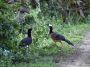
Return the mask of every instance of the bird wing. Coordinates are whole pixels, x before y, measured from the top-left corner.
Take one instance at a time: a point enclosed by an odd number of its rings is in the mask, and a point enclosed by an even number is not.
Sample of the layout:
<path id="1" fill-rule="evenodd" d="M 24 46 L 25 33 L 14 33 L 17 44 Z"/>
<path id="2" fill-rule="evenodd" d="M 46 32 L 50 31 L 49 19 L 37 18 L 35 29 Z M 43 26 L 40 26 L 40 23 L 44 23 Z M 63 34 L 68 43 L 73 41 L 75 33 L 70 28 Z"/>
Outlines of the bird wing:
<path id="1" fill-rule="evenodd" d="M 54 32 L 54 33 L 51 34 L 52 39 L 57 40 L 64 40 L 65 38 L 63 35 L 59 34 Z"/>

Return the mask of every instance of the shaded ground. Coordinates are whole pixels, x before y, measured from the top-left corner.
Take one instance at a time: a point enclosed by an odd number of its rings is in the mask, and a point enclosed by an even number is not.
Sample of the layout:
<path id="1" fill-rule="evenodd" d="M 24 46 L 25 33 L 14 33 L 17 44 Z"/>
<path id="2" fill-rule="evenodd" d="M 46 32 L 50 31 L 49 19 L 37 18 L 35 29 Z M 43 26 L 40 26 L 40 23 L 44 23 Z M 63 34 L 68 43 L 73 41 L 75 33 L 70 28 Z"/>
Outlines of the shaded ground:
<path id="1" fill-rule="evenodd" d="M 84 38 L 83 38 L 81 43 L 79 43 L 77 47 L 79 48 L 76 48 L 76 52 L 71 56 L 68 58 L 62 58 L 61 60 L 61 57 L 58 64 L 57 62 L 57 66 L 60 67 L 90 67 L 90 31 L 88 32 L 86 32 Z"/>

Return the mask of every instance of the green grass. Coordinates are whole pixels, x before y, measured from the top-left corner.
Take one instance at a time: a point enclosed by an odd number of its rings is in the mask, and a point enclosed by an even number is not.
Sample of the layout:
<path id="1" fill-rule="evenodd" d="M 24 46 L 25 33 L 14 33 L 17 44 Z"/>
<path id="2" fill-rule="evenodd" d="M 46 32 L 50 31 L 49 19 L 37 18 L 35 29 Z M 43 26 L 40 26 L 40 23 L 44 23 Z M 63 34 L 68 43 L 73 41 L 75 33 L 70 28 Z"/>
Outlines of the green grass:
<path id="1" fill-rule="evenodd" d="M 68 56 L 72 54 L 74 50 L 70 47 L 72 46 L 68 46 L 68 44 L 64 42 L 63 43 L 63 48 L 62 45 L 60 43 L 56 43 L 56 45 L 49 37 L 48 39 L 43 42 L 45 42 L 43 46 L 40 47 L 40 44 L 39 46 L 40 48 L 36 50 L 36 54 L 38 52 L 41 56 L 40 55 L 38 59 L 35 59 L 35 62 L 32 62 L 32 61 L 28 63 L 21 63 L 13 64 L 12 67 L 57 67 L 57 65 L 53 62 L 52 62 L 54 55 L 58 55 L 59 54 L 61 56 Z M 82 34 L 89 29 L 89 24 L 76 24 L 78 25 L 65 26 L 64 28 L 60 29 L 59 28 L 58 24 L 56 28 L 55 26 L 57 25 L 53 26 L 55 27 L 54 30 L 57 31 L 57 32 L 62 34 L 66 36 L 66 38 L 73 42 L 75 46 L 76 45 L 77 45 L 78 42 L 83 38 Z"/>
<path id="2" fill-rule="evenodd" d="M 54 64 L 56 63 L 48 62 L 38 62 L 36 63 L 31 63 L 33 64 L 27 63 L 22 63 L 11 66 L 13 67 L 58 67 Z"/>
<path id="3" fill-rule="evenodd" d="M 55 44 L 50 37 L 47 37 L 45 40 L 44 37 L 45 37 L 44 34 L 40 36 L 43 36 L 41 37 L 39 42 L 38 40 L 36 45 L 36 42 L 34 45 L 34 43 L 31 45 L 29 50 L 31 51 L 28 51 L 27 49 L 27 54 L 25 55 L 17 54 L 17 56 L 22 57 L 22 56 L 26 59 L 28 60 L 28 58 L 30 62 L 28 63 L 23 62 L 14 64 L 11 64 L 11 60 L 8 58 L 6 58 L 0 59 L 4 62 L 0 62 L 0 66 L 3 67 L 11 67 L 9 66 L 14 67 L 57 67 L 57 66 L 53 61 L 53 57 L 57 56 L 58 55 L 60 56 L 58 57 L 65 56 L 63 57 L 68 56 L 70 56 L 74 51 L 71 46 L 70 47 L 67 43 L 63 42 L 62 41 L 63 45 L 63 47 L 59 42 Z M 73 45 L 77 45 L 77 43 L 83 38 L 82 34 L 83 36 L 83 33 L 89 29 L 89 24 L 87 24 L 81 23 L 83 24 L 69 25 L 71 26 L 66 25 L 64 26 L 66 27 L 62 28 L 58 25 L 57 24 L 53 24 L 54 28 L 54 31 L 58 32 L 58 33 L 62 34 L 68 39 L 72 42 L 75 44 Z"/>
<path id="4" fill-rule="evenodd" d="M 11 8 L 12 6 L 7 10 L 6 9 L 4 14 L 2 14 L 1 18 L 3 18 L 5 16 L 9 16 L 8 18 L 7 18 L 9 22 L 8 23 L 6 19 L 5 22 L 4 20 L 5 24 L 10 24 L 11 27 L 10 28 L 12 28 L 12 32 L 11 33 L 7 30 L 8 28 L 4 28 L 6 29 L 6 33 L 9 39 L 10 38 L 12 39 L 4 40 L 8 45 L 8 46 L 12 46 L 13 47 L 12 51 L 17 53 L 15 53 L 15 54 L 9 57 L 4 57 L 6 56 L 1 57 L 2 51 L 0 51 L 1 55 L 0 53 L 0 67 L 57 67 L 57 65 L 53 62 L 51 61 L 53 61 L 53 57 L 57 56 L 58 54 L 60 58 L 62 56 L 67 56 L 71 55 L 74 51 L 71 46 L 70 47 L 67 43 L 63 42 L 63 46 L 62 47 L 61 43 L 57 43 L 55 44 L 48 35 L 48 30 L 49 32 L 48 28 L 47 23 L 51 23 L 53 25 L 54 29 L 54 31 L 58 32 L 58 33 L 62 34 L 68 39 L 72 42 L 75 44 L 73 45 L 77 45 L 78 41 L 79 43 L 80 41 L 83 37 L 82 35 L 85 31 L 89 29 L 90 24 L 89 23 L 85 24 L 86 23 L 76 24 L 74 25 L 72 21 L 72 25 L 68 25 L 67 23 L 64 27 L 62 27 L 61 22 L 62 22 L 62 18 L 57 18 L 57 22 L 54 17 L 52 20 L 46 16 L 46 18 L 41 14 L 39 14 L 39 11 L 36 11 L 39 9 L 33 10 L 31 7 L 29 13 L 25 14 L 25 16 L 29 18 L 25 23 L 25 25 L 23 25 L 23 26 L 18 23 L 16 23 L 15 19 L 14 21 L 15 13 L 14 11 L 10 12 L 13 8 Z M 25 30 L 26 30 L 31 27 L 33 28 L 32 35 L 33 39 L 33 43 L 30 46 L 28 50 L 19 49 L 15 48 L 18 44 L 19 45 L 20 40 L 25 36 Z M 17 32 L 21 29 L 22 31 L 21 27 L 23 27 L 25 29 L 23 33 Z M 13 58 L 18 61 L 14 64 L 12 64 L 12 60 L 11 59 Z M 15 12 L 19 6 L 19 5 L 18 3 L 15 7 L 14 5 L 15 9 L 14 8 Z M 7 8 L 11 5 L 7 5 L 7 7 L 5 8 Z M 23 61 L 25 61 L 30 61 L 27 63 Z M 8 36 L 9 34 L 10 36 L 10 37 Z M 89 22 L 90 22 L 90 21 L 86 21 Z M 79 23 L 81 22 L 76 22 Z M 10 13 L 10 16 L 9 15 Z M 1 33 L 2 35 L 2 32 Z"/>

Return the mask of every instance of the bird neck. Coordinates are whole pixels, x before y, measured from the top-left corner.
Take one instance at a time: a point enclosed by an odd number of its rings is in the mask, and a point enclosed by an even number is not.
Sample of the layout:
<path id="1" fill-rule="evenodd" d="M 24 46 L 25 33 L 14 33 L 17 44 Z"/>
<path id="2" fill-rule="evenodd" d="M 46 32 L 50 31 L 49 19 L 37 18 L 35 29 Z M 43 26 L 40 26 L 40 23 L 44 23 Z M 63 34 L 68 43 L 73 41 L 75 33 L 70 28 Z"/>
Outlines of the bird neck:
<path id="1" fill-rule="evenodd" d="M 31 37 L 31 32 L 28 32 L 28 37 Z"/>
<path id="2" fill-rule="evenodd" d="M 50 29 L 49 34 L 53 33 L 53 28 L 51 26 Z"/>

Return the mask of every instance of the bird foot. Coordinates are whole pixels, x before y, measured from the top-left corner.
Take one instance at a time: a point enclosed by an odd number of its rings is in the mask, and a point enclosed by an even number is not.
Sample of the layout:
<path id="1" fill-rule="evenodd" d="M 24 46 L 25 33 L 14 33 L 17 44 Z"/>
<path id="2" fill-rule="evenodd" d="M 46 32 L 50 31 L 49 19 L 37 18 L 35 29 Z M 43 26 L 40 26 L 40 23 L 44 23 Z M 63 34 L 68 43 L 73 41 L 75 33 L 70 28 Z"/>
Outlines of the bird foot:
<path id="1" fill-rule="evenodd" d="M 74 45 L 75 46 L 72 46 L 73 49 L 77 49 L 78 47 Z"/>

